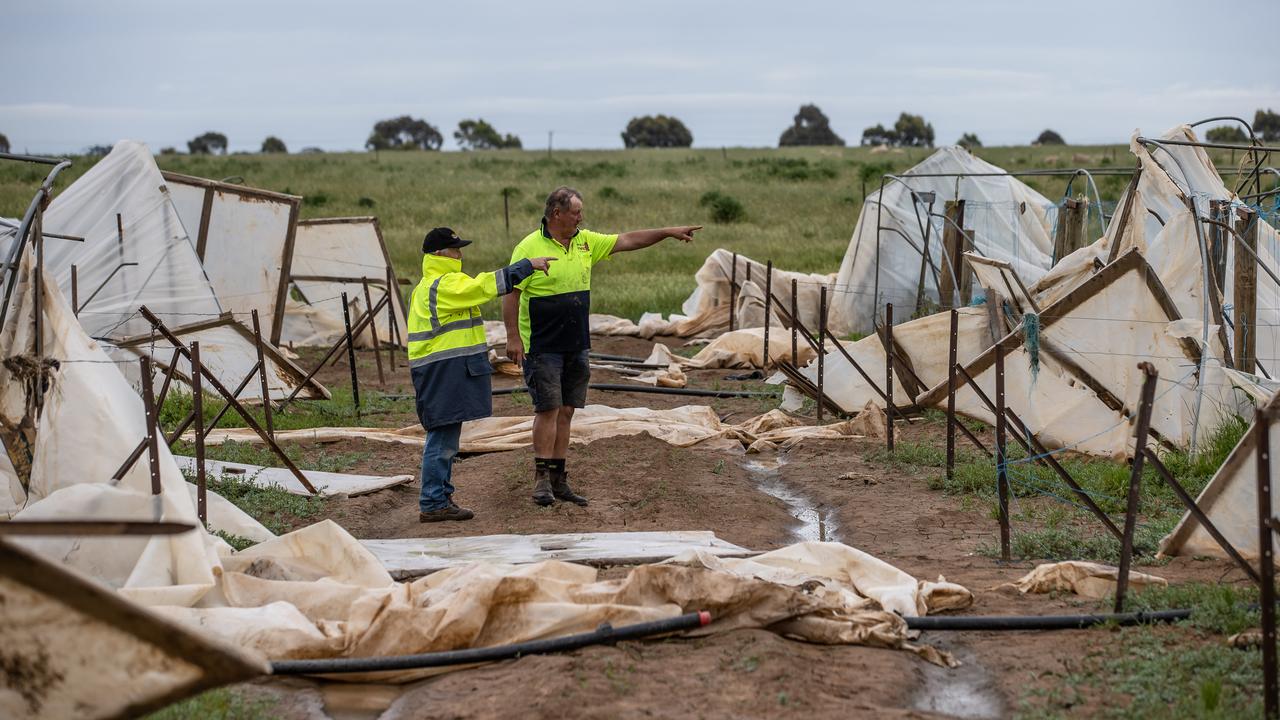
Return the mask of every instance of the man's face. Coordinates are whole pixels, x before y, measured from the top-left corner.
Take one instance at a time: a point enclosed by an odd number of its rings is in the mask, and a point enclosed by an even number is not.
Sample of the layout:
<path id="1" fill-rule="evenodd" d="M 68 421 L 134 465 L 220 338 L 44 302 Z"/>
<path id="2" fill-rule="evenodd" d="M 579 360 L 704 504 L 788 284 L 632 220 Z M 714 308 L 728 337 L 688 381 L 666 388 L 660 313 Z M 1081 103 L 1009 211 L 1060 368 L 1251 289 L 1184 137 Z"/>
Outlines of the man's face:
<path id="1" fill-rule="evenodd" d="M 451 258 L 459 260 L 462 260 L 462 252 L 461 248 L 446 248 L 436 252 L 437 255 Z"/>
<path id="2" fill-rule="evenodd" d="M 557 229 L 563 232 L 571 232 L 580 226 L 583 220 L 583 204 L 581 199 L 577 197 L 570 197 L 568 208 L 556 211 L 553 220 Z"/>

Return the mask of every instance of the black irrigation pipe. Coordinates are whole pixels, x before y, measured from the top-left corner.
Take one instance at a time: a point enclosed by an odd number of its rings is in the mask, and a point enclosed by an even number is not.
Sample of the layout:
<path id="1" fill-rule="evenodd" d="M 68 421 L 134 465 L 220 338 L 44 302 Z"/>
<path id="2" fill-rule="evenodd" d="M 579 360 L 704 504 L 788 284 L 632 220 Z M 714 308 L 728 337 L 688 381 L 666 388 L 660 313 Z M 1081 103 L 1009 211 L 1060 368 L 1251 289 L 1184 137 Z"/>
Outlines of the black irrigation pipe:
<path id="1" fill-rule="evenodd" d="M 589 359 L 593 359 L 609 361 L 644 363 L 646 359 L 613 354 L 598 353 L 590 352 Z"/>
<path id="2" fill-rule="evenodd" d="M 621 392 L 648 393 L 721 398 L 746 397 L 777 397 L 776 393 L 757 391 L 721 390 L 694 388 L 671 388 L 642 385 L 612 384 L 589 384 L 589 389 L 595 390 Z M 493 396 L 527 392 L 528 388 L 524 386 L 503 388 L 496 388 L 491 391 Z"/>
<path id="3" fill-rule="evenodd" d="M 278 661 L 271 663 L 272 675 L 307 675 L 375 672 L 429 668 L 491 662 L 531 655 L 568 651 L 592 645 L 646 637 L 704 626 L 711 622 L 710 612 L 700 611 L 661 620 L 637 623 L 616 628 L 606 623 L 594 631 L 554 638 L 490 647 L 398 656 Z"/>
<path id="4" fill-rule="evenodd" d="M 1162 622 L 1173 622 L 1190 618 L 1191 609 L 1174 609 L 1161 611 L 1107 614 L 1028 616 L 934 616 L 905 618 L 908 628 L 914 630 L 1016 631 L 1041 630 L 1079 629 L 1110 623 L 1120 626 L 1144 625 Z"/>

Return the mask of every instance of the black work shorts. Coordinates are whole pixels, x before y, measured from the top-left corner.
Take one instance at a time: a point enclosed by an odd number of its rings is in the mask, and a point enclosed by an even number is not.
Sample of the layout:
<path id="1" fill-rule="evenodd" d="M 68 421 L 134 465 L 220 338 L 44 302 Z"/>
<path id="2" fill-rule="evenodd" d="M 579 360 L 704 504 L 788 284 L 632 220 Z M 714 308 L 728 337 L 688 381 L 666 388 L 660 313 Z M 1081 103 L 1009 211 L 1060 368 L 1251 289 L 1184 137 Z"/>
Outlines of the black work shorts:
<path id="1" fill-rule="evenodd" d="M 527 353 L 524 359 L 523 374 L 536 412 L 544 412 L 566 406 L 581 408 L 585 406 L 590 374 L 588 350 L 566 353 L 551 352 Z"/>

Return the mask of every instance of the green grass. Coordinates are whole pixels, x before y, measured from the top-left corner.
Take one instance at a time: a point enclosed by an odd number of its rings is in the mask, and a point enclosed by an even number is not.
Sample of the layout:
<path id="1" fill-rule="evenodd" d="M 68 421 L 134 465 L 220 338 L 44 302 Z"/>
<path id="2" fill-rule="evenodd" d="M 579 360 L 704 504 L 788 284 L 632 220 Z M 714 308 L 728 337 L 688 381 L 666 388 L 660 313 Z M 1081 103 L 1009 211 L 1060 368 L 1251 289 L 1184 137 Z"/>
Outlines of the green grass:
<path id="1" fill-rule="evenodd" d="M 1258 601 L 1256 586 L 1224 586 L 1201 583 L 1191 583 L 1163 588 L 1152 588 L 1130 596 L 1128 603 L 1131 610 L 1143 611 L 1187 608 L 1192 610 L 1191 617 L 1170 627 L 1158 625 L 1113 629 L 1111 637 L 1099 643 L 1083 657 L 1064 664 L 1066 671 L 1050 675 L 1046 688 L 1030 691 L 1022 698 L 1019 718 L 1062 717 L 1092 697 L 1106 703 L 1095 711 L 1095 716 L 1125 720 L 1141 718 L 1252 718 L 1261 716 L 1261 650 L 1228 647 L 1226 637 L 1259 624 L 1260 611 L 1247 605 Z M 1114 600 L 1108 598 L 1098 602 L 1100 610 L 1109 611 Z"/>
<path id="2" fill-rule="evenodd" d="M 252 483 L 246 478 L 234 475 L 222 475 L 209 477 L 207 487 L 232 503 L 260 522 L 274 534 L 288 533 L 292 528 L 292 521 L 320 518 L 327 502 L 319 497 L 295 495 L 284 490 L 278 486 L 260 487 Z M 251 544 L 247 539 L 219 533 L 232 547 L 238 550 Z M 194 481 L 194 477 L 189 475 L 188 480 Z"/>
<path id="3" fill-rule="evenodd" d="M 429 228 L 446 224 L 477 243 L 466 250 L 466 268 L 475 272 L 505 264 L 516 241 L 537 227 L 547 193 L 560 184 L 573 185 L 585 194 L 586 227 L 607 232 L 685 223 L 707 225 L 691 245 L 668 242 L 652 249 L 617 256 L 598 268 L 592 294 L 593 310 L 636 319 L 644 311 L 674 312 L 695 286 L 694 273 L 713 248 L 724 247 L 763 261 L 773 259 L 781 269 L 827 273 L 838 269 L 867 193 L 877 190 L 881 172 L 900 172 L 923 160 L 933 150 L 915 149 L 873 155 L 867 147 L 838 148 L 621 150 L 557 152 L 550 160 L 544 152 L 511 150 L 476 152 L 392 152 L 301 155 L 159 156 L 161 168 L 216 179 L 239 176 L 250 186 L 303 195 L 302 218 L 377 214 L 397 273 L 415 282 L 420 275 L 420 241 Z M 1124 145 L 1084 147 L 990 147 L 977 150 L 980 157 L 1008 169 L 1134 164 Z M 19 163 L 0 163 L 0 216 L 21 217 L 48 168 Z M 745 211 L 739 222 L 716 224 L 716 204 L 698 204 L 709 190 L 733 198 Z M 1053 201 L 1062 197 L 1067 178 L 1036 177 L 1030 182 Z M 1099 176 L 1103 200 L 1115 201 L 1128 178 Z M 56 184 L 63 189 L 96 161 L 80 156 Z M 503 190 L 510 200 L 510 231 L 503 224 Z M 497 302 L 486 308 L 487 317 L 497 317 Z M 1219 165 L 1234 167 L 1224 153 Z"/>
<path id="4" fill-rule="evenodd" d="M 396 398 L 368 391 L 362 393 L 360 413 L 356 413 L 349 385 L 329 386 L 332 398 L 327 400 L 297 400 L 286 407 L 285 412 L 273 412 L 273 428 L 278 431 L 328 426 L 356 427 L 360 426 L 371 427 L 385 425 L 385 414 L 414 414 L 414 400 L 410 398 Z M 191 393 L 173 389 L 166 397 L 159 416 L 161 426 L 171 433 L 192 411 Z M 221 398 L 206 393 L 202 406 L 206 431 L 223 404 Z M 220 428 L 248 427 L 236 410 L 230 408 L 217 423 Z M 261 406 L 244 406 L 260 425 L 264 425 L 265 417 Z"/>
<path id="5" fill-rule="evenodd" d="M 265 699 L 247 699 L 235 691 L 227 688 L 217 688 L 174 704 L 152 714 L 145 716 L 147 720 L 270 720 L 278 716 L 274 710 L 276 702 Z"/>

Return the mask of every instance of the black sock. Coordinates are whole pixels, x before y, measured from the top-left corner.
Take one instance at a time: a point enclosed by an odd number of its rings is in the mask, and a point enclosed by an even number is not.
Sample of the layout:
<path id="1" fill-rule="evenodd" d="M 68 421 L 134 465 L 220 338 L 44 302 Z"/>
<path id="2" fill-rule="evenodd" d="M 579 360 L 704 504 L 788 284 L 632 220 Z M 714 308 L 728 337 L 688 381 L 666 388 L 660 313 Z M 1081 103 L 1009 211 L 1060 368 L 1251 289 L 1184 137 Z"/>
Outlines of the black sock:
<path id="1" fill-rule="evenodd" d="M 543 458 L 539 458 L 535 457 L 535 469 L 539 470 L 544 469 L 549 469 L 551 461 L 550 459 Z"/>
<path id="2" fill-rule="evenodd" d="M 566 461 L 562 458 L 558 459 L 548 459 L 545 461 L 548 468 L 559 473 L 564 473 Z"/>

